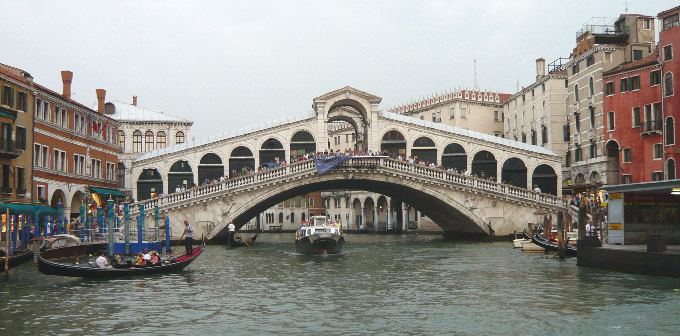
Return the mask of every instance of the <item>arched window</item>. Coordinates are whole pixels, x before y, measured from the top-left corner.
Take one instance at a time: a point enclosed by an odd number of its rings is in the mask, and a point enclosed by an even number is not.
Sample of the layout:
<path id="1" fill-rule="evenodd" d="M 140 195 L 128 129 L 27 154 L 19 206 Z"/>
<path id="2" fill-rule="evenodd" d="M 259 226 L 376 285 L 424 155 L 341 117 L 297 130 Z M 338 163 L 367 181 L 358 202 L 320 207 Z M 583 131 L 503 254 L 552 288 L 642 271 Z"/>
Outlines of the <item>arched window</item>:
<path id="1" fill-rule="evenodd" d="M 284 215 L 281 211 L 279 214 L 279 223 L 283 223 L 284 219 Z"/>
<path id="2" fill-rule="evenodd" d="M 133 153 L 138 153 L 142 152 L 142 134 L 139 130 L 135 130 L 133 134 Z"/>
<path id="3" fill-rule="evenodd" d="M 665 96 L 672 96 L 673 94 L 673 77 L 671 72 L 668 72 L 667 74 L 666 72 L 664 84 L 665 85 L 664 92 Z"/>
<path id="4" fill-rule="evenodd" d="M 176 134 L 176 144 L 181 144 L 185 142 L 185 136 L 183 132 L 182 131 L 178 131 Z"/>
<path id="5" fill-rule="evenodd" d="M 166 147 L 166 135 L 164 131 L 159 131 L 157 134 L 156 138 L 157 144 L 157 149 L 162 149 Z"/>
<path id="6" fill-rule="evenodd" d="M 574 92 L 575 102 L 578 103 L 579 101 L 579 96 L 578 87 L 577 83 L 574 87 Z"/>
<path id="7" fill-rule="evenodd" d="M 120 130 L 119 131 L 119 145 L 125 152 L 125 135 L 124 131 Z"/>
<path id="8" fill-rule="evenodd" d="M 290 215 L 291 223 L 295 223 L 295 213 L 291 213 Z"/>
<path id="9" fill-rule="evenodd" d="M 675 144 L 674 123 L 674 118 L 670 117 L 666 119 L 665 131 L 666 135 L 666 145 L 673 145 Z"/>
<path id="10" fill-rule="evenodd" d="M 145 134 L 145 152 L 149 152 L 154 150 L 154 135 L 152 131 L 148 130 Z"/>
<path id="11" fill-rule="evenodd" d="M 593 96 L 594 94 L 594 82 L 593 77 L 590 77 L 589 80 L 589 92 L 590 96 Z"/>

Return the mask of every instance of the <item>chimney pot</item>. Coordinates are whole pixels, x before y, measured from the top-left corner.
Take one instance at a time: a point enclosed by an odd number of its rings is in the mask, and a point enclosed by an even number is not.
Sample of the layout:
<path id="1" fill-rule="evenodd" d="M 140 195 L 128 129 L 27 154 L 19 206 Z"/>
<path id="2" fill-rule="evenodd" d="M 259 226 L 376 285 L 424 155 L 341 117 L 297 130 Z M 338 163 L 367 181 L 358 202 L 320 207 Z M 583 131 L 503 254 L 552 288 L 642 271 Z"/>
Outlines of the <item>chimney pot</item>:
<path id="1" fill-rule="evenodd" d="M 540 58 L 536 60 L 536 80 L 537 80 L 545 76 L 545 60 L 544 58 Z"/>
<path id="2" fill-rule="evenodd" d="M 137 96 L 133 96 L 133 105 L 136 106 L 137 106 Z"/>
<path id="3" fill-rule="evenodd" d="M 105 102 L 106 90 L 102 89 L 96 89 L 96 93 L 98 104 L 97 112 L 101 114 L 105 114 Z"/>
<path id="4" fill-rule="evenodd" d="M 61 72 L 62 79 L 63 85 L 63 91 L 62 96 L 67 99 L 71 99 L 71 85 L 73 74 L 71 71 L 65 70 Z"/>

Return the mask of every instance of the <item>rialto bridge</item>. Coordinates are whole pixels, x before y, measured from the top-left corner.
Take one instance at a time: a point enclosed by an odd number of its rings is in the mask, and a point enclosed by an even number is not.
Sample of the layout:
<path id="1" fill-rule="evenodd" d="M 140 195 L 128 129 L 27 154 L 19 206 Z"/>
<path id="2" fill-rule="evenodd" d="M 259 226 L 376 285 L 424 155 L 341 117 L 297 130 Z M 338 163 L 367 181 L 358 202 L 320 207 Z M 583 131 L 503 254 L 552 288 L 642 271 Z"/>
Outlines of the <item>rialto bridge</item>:
<path id="1" fill-rule="evenodd" d="M 525 227 L 527 222 L 535 221 L 536 213 L 554 213 L 564 208 L 564 200 L 554 195 L 561 195 L 560 157 L 545 148 L 379 110 L 380 98 L 350 87 L 346 87 L 313 99 L 313 112 L 174 146 L 148 153 L 133 162 L 134 198 L 142 201 L 132 205 L 132 214 L 138 213 L 140 206 L 144 206 L 148 215 L 155 205 L 170 218 L 174 232 L 181 232 L 181 222 L 185 219 L 195 222 L 213 222 L 215 227 L 198 228 L 199 233 L 213 239 L 222 236 L 227 224 L 232 221 L 239 227 L 265 210 L 283 201 L 308 192 L 343 189 L 363 190 L 380 193 L 400 202 L 409 204 L 428 216 L 446 232 L 472 234 L 507 234 Z M 308 153 L 327 152 L 330 145 L 328 133 L 329 122 L 345 121 L 354 128 L 355 149 L 364 153 L 388 152 L 394 157 L 417 157 L 460 173 L 426 167 L 394 159 L 363 157 L 353 158 L 328 173 L 319 175 L 312 160 L 289 163 Z M 226 175 L 226 181 L 199 187 L 190 188 L 206 180 L 217 180 Z M 393 218 L 387 224 L 397 225 L 399 209 L 393 209 Z M 262 170 L 257 169 L 272 163 L 278 168 Z M 544 193 L 537 193 L 531 190 L 535 184 Z M 484 179 L 463 175 L 463 170 Z M 178 187 L 187 187 L 186 191 L 175 192 Z"/>

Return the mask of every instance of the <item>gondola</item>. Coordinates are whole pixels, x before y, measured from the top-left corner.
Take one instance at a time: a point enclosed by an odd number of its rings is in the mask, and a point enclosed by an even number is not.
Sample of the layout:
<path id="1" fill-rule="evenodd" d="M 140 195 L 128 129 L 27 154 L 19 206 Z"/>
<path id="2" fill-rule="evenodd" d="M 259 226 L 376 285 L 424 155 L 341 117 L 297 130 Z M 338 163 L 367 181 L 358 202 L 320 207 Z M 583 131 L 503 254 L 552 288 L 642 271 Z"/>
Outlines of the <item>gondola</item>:
<path id="1" fill-rule="evenodd" d="M 536 233 L 535 233 L 532 238 L 533 243 L 544 248 L 545 250 L 550 251 L 559 251 L 559 245 L 548 240 Z M 571 245 L 567 245 L 565 241 L 565 252 L 567 256 L 576 257 L 577 255 L 577 250 L 576 246 Z"/>
<path id="2" fill-rule="evenodd" d="M 41 273 L 51 275 L 56 275 L 89 278 L 115 278 L 131 276 L 178 272 L 186 267 L 194 261 L 205 250 L 205 241 L 201 245 L 193 249 L 193 255 L 183 255 L 157 265 L 140 266 L 134 265 L 128 267 L 124 265 L 113 268 L 98 268 L 91 264 L 71 265 L 60 263 L 45 259 L 40 254 L 38 260 L 38 268 Z"/>
<path id="3" fill-rule="evenodd" d="M 32 259 L 33 251 L 29 250 L 24 250 L 22 251 L 18 251 L 18 253 L 13 255 L 9 257 L 9 267 L 10 269 L 18 266 Z M 5 257 L 0 257 L 0 272 L 5 272 Z"/>
<path id="4" fill-rule="evenodd" d="M 257 237 L 257 233 L 252 237 L 248 238 L 244 240 L 242 239 L 238 239 L 238 240 L 233 237 L 229 237 L 228 242 L 229 246 L 233 248 L 247 246 L 251 246 L 255 241 Z"/>

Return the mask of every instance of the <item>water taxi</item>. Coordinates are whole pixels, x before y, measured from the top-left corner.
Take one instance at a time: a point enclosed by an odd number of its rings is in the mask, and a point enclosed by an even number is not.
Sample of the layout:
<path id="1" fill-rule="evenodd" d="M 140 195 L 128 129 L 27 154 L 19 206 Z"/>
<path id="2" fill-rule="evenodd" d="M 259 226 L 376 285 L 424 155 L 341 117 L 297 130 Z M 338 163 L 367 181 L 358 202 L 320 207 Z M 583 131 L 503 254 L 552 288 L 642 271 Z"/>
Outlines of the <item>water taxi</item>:
<path id="1" fill-rule="evenodd" d="M 306 254 L 335 254 L 340 253 L 344 242 L 343 234 L 341 228 L 337 225 L 331 224 L 325 216 L 312 216 L 308 223 L 303 223 L 296 232 L 296 252 Z"/>

